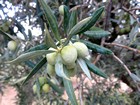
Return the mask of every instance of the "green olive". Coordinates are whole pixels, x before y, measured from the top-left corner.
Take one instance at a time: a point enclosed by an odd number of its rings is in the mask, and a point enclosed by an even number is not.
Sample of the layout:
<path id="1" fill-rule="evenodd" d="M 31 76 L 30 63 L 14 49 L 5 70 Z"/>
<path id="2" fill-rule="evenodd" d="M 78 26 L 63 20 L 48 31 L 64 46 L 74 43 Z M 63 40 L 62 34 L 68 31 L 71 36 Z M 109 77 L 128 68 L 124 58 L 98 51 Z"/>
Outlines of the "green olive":
<path id="1" fill-rule="evenodd" d="M 75 47 L 71 45 L 67 45 L 69 46 L 64 46 L 66 47 L 62 48 L 61 53 L 62 60 L 66 63 L 64 64 L 71 64 L 75 62 L 77 58 L 77 51 Z"/>
<path id="2" fill-rule="evenodd" d="M 35 83 L 32 88 L 33 89 L 33 93 L 37 93 L 37 85 Z"/>
<path id="3" fill-rule="evenodd" d="M 71 64 L 67 64 L 66 67 L 67 69 L 71 69 L 75 68 L 76 64 L 75 62 Z"/>
<path id="4" fill-rule="evenodd" d="M 2 23 L 1 29 L 5 32 L 7 32 L 9 30 L 9 26 L 8 26 L 4 23 L 3 25 Z"/>
<path id="5" fill-rule="evenodd" d="M 53 53 L 46 54 L 47 62 L 52 65 L 53 65 L 57 62 L 56 61 L 57 52 L 51 52 Z M 49 50 L 52 50 L 57 51 L 55 49 L 51 48 L 49 48 Z"/>
<path id="6" fill-rule="evenodd" d="M 16 50 L 17 46 L 17 43 L 14 41 L 9 41 L 7 47 L 8 45 L 8 49 L 10 49 L 12 51 Z"/>
<path id="7" fill-rule="evenodd" d="M 89 52 L 87 47 L 84 43 L 78 42 L 76 42 L 72 45 L 77 49 L 78 55 L 78 56 L 83 58 L 89 55 Z"/>
<path id="8" fill-rule="evenodd" d="M 77 67 L 76 67 L 72 69 L 68 69 L 68 73 L 70 77 L 74 77 L 77 71 Z"/>
<path id="9" fill-rule="evenodd" d="M 47 82 L 46 77 L 39 77 L 39 80 L 38 78 L 40 85 L 41 86 Z"/>
<path id="10" fill-rule="evenodd" d="M 54 66 L 48 63 L 47 66 L 47 72 L 50 76 L 54 76 L 55 74 L 55 70 Z"/>
<path id="11" fill-rule="evenodd" d="M 49 84 L 45 84 L 42 86 L 42 90 L 44 93 L 48 93 L 50 89 L 50 88 Z"/>
<path id="12" fill-rule="evenodd" d="M 64 15 L 64 5 L 60 5 L 62 6 L 59 6 L 59 13 L 62 15 Z"/>

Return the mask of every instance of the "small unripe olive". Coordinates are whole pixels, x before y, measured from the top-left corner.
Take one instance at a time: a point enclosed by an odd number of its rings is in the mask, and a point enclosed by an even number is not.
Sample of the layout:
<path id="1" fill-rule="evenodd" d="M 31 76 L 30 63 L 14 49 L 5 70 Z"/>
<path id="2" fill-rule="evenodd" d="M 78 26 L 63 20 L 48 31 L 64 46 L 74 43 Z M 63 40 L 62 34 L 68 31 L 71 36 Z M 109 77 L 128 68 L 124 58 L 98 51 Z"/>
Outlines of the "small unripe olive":
<path id="1" fill-rule="evenodd" d="M 37 93 L 37 85 L 35 83 L 32 88 L 33 89 L 33 93 Z"/>
<path id="2" fill-rule="evenodd" d="M 8 26 L 12 25 L 11 24 L 11 21 L 7 21 L 5 24 Z"/>
<path id="3" fill-rule="evenodd" d="M 62 6 L 59 6 L 59 13 L 62 15 L 64 15 L 64 5 L 60 5 Z"/>
<path id="4" fill-rule="evenodd" d="M 8 49 L 11 49 L 9 50 L 14 51 L 17 47 L 17 43 L 14 41 L 9 41 L 7 47 L 8 45 Z"/>
<path id="5" fill-rule="evenodd" d="M 79 42 L 75 42 L 73 45 L 77 50 L 78 56 L 83 58 L 87 56 L 88 54 L 89 56 L 89 52 L 87 46 L 83 43 Z"/>
<path id="6" fill-rule="evenodd" d="M 71 64 L 75 62 L 77 58 L 77 51 L 75 47 L 71 45 L 67 45 L 69 46 L 64 46 L 66 47 L 62 48 L 61 52 L 61 56 L 63 60 L 66 64 Z"/>
<path id="7" fill-rule="evenodd" d="M 4 23 L 1 27 L 1 29 L 5 32 L 7 32 L 9 30 L 9 26 L 8 26 Z"/>
<path id="8" fill-rule="evenodd" d="M 68 69 L 68 73 L 70 77 L 74 77 L 77 71 L 77 67 L 76 67 L 72 69 Z"/>
<path id="9" fill-rule="evenodd" d="M 66 67 L 67 69 L 71 69 L 75 68 L 76 64 L 77 63 L 73 63 L 71 64 L 67 64 Z"/>
<path id="10" fill-rule="evenodd" d="M 42 89 L 44 93 L 48 93 L 50 89 L 50 88 L 49 84 L 44 84 L 42 87 Z"/>
<path id="11" fill-rule="evenodd" d="M 47 82 L 46 78 L 44 77 L 39 77 L 39 82 L 41 86 Z"/>
<path id="12" fill-rule="evenodd" d="M 47 62 L 52 65 L 54 65 L 56 63 L 56 59 L 57 53 L 55 52 L 51 52 L 53 53 L 46 54 Z M 51 50 L 55 50 L 52 48 L 48 49 Z"/>
<path id="13" fill-rule="evenodd" d="M 52 65 L 48 63 L 47 66 L 47 72 L 50 76 L 54 76 L 55 74 L 55 67 Z"/>

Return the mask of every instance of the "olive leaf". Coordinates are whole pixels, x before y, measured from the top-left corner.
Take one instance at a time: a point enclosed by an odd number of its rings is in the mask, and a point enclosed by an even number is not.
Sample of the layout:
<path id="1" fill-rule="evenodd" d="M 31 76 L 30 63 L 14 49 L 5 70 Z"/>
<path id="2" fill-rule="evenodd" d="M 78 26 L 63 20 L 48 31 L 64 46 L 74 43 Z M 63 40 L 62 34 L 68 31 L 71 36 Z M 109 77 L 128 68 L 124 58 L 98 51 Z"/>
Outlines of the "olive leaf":
<path id="1" fill-rule="evenodd" d="M 57 75 L 66 79 L 70 80 L 71 79 L 67 77 L 65 73 L 64 73 L 62 60 L 60 55 L 59 53 L 56 59 L 55 70 L 55 71 Z"/>
<path id="2" fill-rule="evenodd" d="M 102 77 L 107 78 L 107 75 L 103 72 L 101 70 L 88 60 L 86 59 L 84 59 L 90 71 Z"/>
<path id="3" fill-rule="evenodd" d="M 69 20 L 68 27 L 68 32 L 71 30 L 74 25 L 75 27 L 75 25 L 77 22 L 77 11 L 75 10 L 74 9 L 71 13 Z"/>
<path id="4" fill-rule="evenodd" d="M 53 33 L 55 37 L 59 42 L 60 40 L 60 34 L 58 28 L 58 24 L 56 18 L 53 13 L 51 9 L 48 5 L 45 0 L 38 0 L 40 4 L 41 5 L 43 10 L 45 14 L 45 16 Z"/>
<path id="5" fill-rule="evenodd" d="M 101 39 L 99 38 L 105 37 L 111 34 L 110 32 L 102 30 L 95 30 L 91 31 L 88 31 L 84 32 L 84 35 L 88 37 L 96 39 Z"/>
<path id="6" fill-rule="evenodd" d="M 104 47 L 100 46 L 96 44 L 94 44 L 88 41 L 83 40 L 79 40 L 84 43 L 85 43 L 88 48 L 95 52 L 102 54 L 112 54 L 114 53 L 110 50 Z"/>
<path id="7" fill-rule="evenodd" d="M 64 45 L 68 45 L 67 44 L 73 35 L 79 34 L 84 32 L 91 28 L 97 21 L 101 15 L 104 9 L 104 7 L 101 7 L 99 8 L 93 13 L 91 17 L 88 17 L 84 19 L 79 22 L 72 28 L 68 34 L 69 35 Z"/>
<path id="8" fill-rule="evenodd" d="M 47 61 L 45 57 L 43 59 L 39 61 L 39 62 L 32 70 L 27 76 L 25 80 L 23 81 L 22 85 L 26 83 L 30 78 L 40 70 L 41 67 L 42 69 L 42 66 L 46 64 Z"/>
<path id="9" fill-rule="evenodd" d="M 72 105 L 78 105 L 77 100 L 76 102 L 76 97 L 74 93 L 74 88 L 73 90 L 72 82 L 70 80 L 63 78 L 63 81 L 65 89 L 70 100 Z M 69 78 L 68 69 L 67 71 L 66 67 L 64 67 L 64 71 L 67 77 Z"/>
<path id="10" fill-rule="evenodd" d="M 37 58 L 35 57 L 42 56 L 44 54 L 46 54 L 54 52 L 55 51 L 47 50 L 39 50 L 35 51 L 29 52 L 22 54 L 15 59 L 11 61 L 5 62 L 8 63 L 14 64 L 18 63 L 28 60 L 32 58 Z"/>
<path id="11" fill-rule="evenodd" d="M 47 45 L 43 43 L 44 44 L 37 45 L 33 47 L 32 47 L 29 49 L 25 51 L 25 53 L 33 51 L 42 50 L 46 50 L 50 47 L 48 46 Z"/>
<path id="12" fill-rule="evenodd" d="M 43 104 L 42 103 L 41 98 L 41 92 L 40 94 L 41 88 L 40 83 L 38 79 L 36 79 L 37 92 L 37 96 L 39 100 L 39 103 Z"/>
<path id="13" fill-rule="evenodd" d="M 54 42 L 52 38 L 46 25 L 45 23 L 45 42 L 47 46 L 52 47 L 56 49 L 57 47 Z"/>
<path id="14" fill-rule="evenodd" d="M 63 94 L 64 90 L 62 89 L 57 85 L 51 82 L 49 78 L 47 78 L 47 82 L 57 93 L 62 94 Z"/>
<path id="15" fill-rule="evenodd" d="M 88 68 L 85 62 L 82 58 L 78 58 L 77 61 L 83 71 L 88 77 L 90 79 L 92 79 Z"/>
<path id="16" fill-rule="evenodd" d="M 64 31 L 67 35 L 68 26 L 70 15 L 68 7 L 64 5 L 64 23 L 63 21 L 64 25 L 63 23 L 64 29 Z"/>

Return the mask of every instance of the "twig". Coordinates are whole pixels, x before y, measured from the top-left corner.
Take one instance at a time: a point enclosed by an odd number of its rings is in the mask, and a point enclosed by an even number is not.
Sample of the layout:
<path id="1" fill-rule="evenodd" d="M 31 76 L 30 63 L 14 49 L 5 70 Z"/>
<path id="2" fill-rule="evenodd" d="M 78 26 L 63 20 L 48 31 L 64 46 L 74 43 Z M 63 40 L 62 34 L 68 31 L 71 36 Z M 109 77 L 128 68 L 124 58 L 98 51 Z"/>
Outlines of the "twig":
<path id="1" fill-rule="evenodd" d="M 122 6 L 121 9 L 130 14 L 138 23 L 139 25 L 140 23 L 138 20 L 136 15 L 132 12 L 126 8 Z"/>
<path id="2" fill-rule="evenodd" d="M 131 75 L 131 72 L 128 68 L 124 63 L 123 61 L 118 58 L 118 57 L 113 54 L 113 56 L 116 60 L 120 62 L 123 67 L 125 68 L 129 75 Z"/>
<path id="3" fill-rule="evenodd" d="M 131 47 L 120 44 L 114 43 L 104 43 L 104 45 L 111 46 L 118 46 L 124 48 L 125 48 L 132 51 L 136 53 L 140 53 L 140 50 L 132 48 Z"/>
<path id="4" fill-rule="evenodd" d="M 61 15 L 60 23 L 59 21 L 58 27 L 60 27 L 63 21 L 63 17 Z"/>
<path id="5" fill-rule="evenodd" d="M 93 64 L 97 64 L 95 63 L 98 62 L 101 56 L 102 55 L 97 55 L 94 61 L 93 60 Z"/>
<path id="6" fill-rule="evenodd" d="M 132 8 L 127 11 L 139 10 L 140 10 L 140 8 Z"/>

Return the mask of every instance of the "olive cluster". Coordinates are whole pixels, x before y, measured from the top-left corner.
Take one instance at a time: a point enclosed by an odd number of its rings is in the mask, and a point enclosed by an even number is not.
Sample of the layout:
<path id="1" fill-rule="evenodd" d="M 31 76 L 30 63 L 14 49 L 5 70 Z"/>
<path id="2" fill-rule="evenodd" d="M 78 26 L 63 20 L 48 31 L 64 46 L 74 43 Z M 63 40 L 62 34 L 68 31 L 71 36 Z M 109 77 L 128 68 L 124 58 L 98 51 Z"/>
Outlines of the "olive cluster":
<path id="1" fill-rule="evenodd" d="M 67 69 L 70 74 L 68 75 L 73 76 L 74 76 L 77 70 L 76 61 L 79 58 L 84 58 L 89 55 L 89 52 L 87 47 L 84 43 L 80 42 L 74 42 L 76 43 L 71 43 L 66 46 L 65 46 L 61 48 L 55 49 L 51 48 L 48 50 L 52 50 L 55 51 L 46 55 L 46 56 L 48 64 L 47 65 L 47 73 L 52 76 L 56 75 L 55 74 L 55 65 L 57 61 L 59 61 L 63 63 L 63 64 Z"/>
<path id="2" fill-rule="evenodd" d="M 47 85 L 47 81 L 45 77 L 39 77 L 38 79 L 40 87 L 40 91 L 46 93 L 48 93 L 50 91 L 50 87 L 48 83 Z M 36 93 L 37 93 L 37 86 L 36 82 L 33 86 L 33 92 Z"/>

